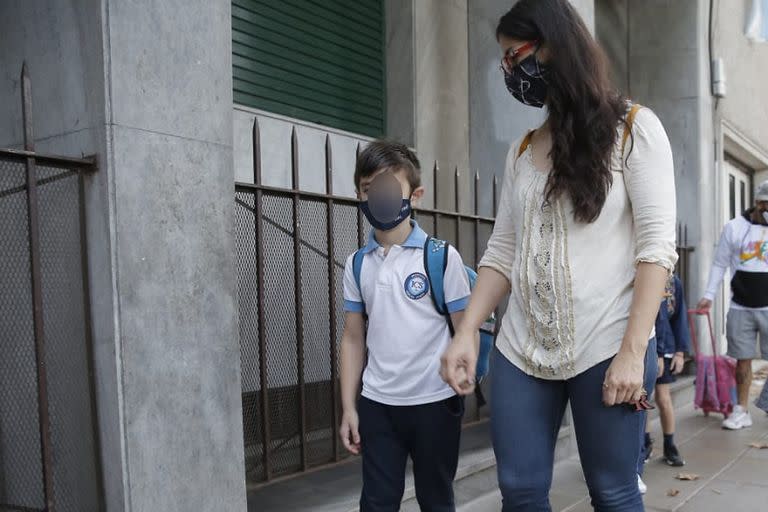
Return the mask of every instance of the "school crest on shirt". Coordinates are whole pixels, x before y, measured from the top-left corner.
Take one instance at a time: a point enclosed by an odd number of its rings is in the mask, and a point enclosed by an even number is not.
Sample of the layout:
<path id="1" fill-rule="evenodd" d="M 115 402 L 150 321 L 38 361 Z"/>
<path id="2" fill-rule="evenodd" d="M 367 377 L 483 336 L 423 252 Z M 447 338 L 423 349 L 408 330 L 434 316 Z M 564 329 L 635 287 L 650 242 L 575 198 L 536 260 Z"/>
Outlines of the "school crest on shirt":
<path id="1" fill-rule="evenodd" d="M 424 297 L 429 292 L 429 284 L 427 278 L 423 273 L 416 272 L 409 275 L 406 279 L 404 285 L 404 291 L 409 298 L 413 300 L 418 300 Z"/>

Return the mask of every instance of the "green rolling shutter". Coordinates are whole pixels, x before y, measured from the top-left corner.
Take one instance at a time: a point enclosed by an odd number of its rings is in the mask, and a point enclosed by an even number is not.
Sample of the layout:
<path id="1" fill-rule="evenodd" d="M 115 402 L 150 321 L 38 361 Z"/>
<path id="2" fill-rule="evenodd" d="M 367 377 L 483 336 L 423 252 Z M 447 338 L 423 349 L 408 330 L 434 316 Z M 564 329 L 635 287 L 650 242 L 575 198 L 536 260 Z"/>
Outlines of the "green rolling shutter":
<path id="1" fill-rule="evenodd" d="M 232 0 L 232 45 L 234 102 L 240 104 L 368 136 L 381 136 L 385 129 L 385 81 L 383 0 Z"/>

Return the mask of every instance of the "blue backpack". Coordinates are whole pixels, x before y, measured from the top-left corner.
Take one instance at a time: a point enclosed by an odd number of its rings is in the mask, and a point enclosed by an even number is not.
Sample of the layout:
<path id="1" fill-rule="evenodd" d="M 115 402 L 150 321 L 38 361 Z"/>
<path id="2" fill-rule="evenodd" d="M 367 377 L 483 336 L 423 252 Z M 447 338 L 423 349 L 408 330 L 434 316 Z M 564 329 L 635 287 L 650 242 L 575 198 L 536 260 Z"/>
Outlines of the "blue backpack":
<path id="1" fill-rule="evenodd" d="M 428 236 L 424 246 L 424 264 L 430 288 L 432 301 L 437 312 L 446 318 L 452 338 L 456 332 L 446 306 L 444 285 L 444 275 L 447 267 L 449 243 Z M 491 315 L 480 328 L 480 342 L 479 353 L 476 368 L 476 379 L 478 384 L 488 374 L 490 354 L 494 344 L 496 322 L 495 315 Z M 359 291 L 361 290 L 360 279 L 364 253 L 359 250 L 353 256 L 353 273 Z M 465 267 L 471 290 L 476 285 L 477 273 L 469 267 Z M 485 405 L 479 385 L 475 387 L 479 405 Z"/>

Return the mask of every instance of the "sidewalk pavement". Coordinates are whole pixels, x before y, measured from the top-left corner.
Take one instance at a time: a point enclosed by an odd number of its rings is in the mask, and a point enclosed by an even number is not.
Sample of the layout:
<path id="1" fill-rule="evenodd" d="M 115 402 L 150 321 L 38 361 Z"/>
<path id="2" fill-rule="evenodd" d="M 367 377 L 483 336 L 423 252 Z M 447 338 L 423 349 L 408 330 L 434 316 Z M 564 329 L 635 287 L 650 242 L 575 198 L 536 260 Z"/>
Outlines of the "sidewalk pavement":
<path id="1" fill-rule="evenodd" d="M 646 464 L 644 479 L 649 489 L 644 499 L 647 512 L 669 511 L 678 512 L 747 512 L 768 510 L 768 414 L 752 406 L 753 427 L 738 431 L 726 431 L 721 428 L 722 414 L 706 417 L 690 405 L 677 411 L 677 425 L 676 442 L 687 463 L 684 468 L 671 468 L 658 459 L 661 444 L 661 434 L 658 419 L 654 422 L 652 434 L 656 442 L 654 459 Z M 551 495 L 553 510 L 563 512 L 586 512 L 592 510 L 578 459 L 570 459 L 556 465 Z M 461 511 L 482 512 L 498 512 L 501 508 L 501 498 L 498 491 L 478 498 L 462 507 Z M 680 472 L 699 476 L 695 481 L 682 481 L 675 478 Z M 764 381 L 756 379 L 752 389 L 753 399 L 758 395 Z M 766 444 L 766 449 L 750 447 L 754 444 Z"/>
<path id="2" fill-rule="evenodd" d="M 676 442 L 688 464 L 683 468 L 669 468 L 656 457 L 646 465 L 644 479 L 649 488 L 645 500 L 647 512 L 669 511 L 694 512 L 747 512 L 768 510 L 768 450 L 749 447 L 753 443 L 768 443 L 768 415 L 752 406 L 753 428 L 734 432 L 721 429 L 722 415 L 705 416 L 689 403 L 686 407 L 678 408 Z M 346 464 L 249 491 L 249 512 L 281 511 L 304 512 L 351 512 L 356 510 L 361 483 L 359 458 Z M 498 491 L 493 455 L 489 441 L 488 424 L 482 424 L 466 431 L 462 438 L 462 458 L 455 488 L 459 512 L 500 512 L 501 498 Z M 578 458 L 570 458 L 556 464 L 551 494 L 552 510 L 563 512 L 592 511 Z M 410 477 L 406 484 L 407 491 L 401 512 L 418 512 L 418 506 L 412 496 L 412 482 Z M 662 438 L 658 420 L 652 422 L 657 456 L 662 444 Z M 680 481 L 674 477 L 681 472 L 699 475 L 696 481 Z M 752 387 L 755 398 L 760 391 L 763 381 L 757 379 Z M 668 491 L 678 491 L 677 496 L 668 496 Z"/>

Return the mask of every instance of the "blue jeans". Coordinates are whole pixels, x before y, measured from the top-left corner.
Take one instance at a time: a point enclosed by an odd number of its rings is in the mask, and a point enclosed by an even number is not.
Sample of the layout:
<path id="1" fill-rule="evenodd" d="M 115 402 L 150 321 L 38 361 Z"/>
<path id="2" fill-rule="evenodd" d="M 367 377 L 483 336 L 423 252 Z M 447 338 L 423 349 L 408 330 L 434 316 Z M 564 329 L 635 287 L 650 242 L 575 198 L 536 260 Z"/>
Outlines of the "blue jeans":
<path id="1" fill-rule="evenodd" d="M 646 362 L 646 368 L 644 382 L 644 386 L 648 393 L 648 400 L 651 400 L 657 383 L 657 377 L 661 377 L 658 373 L 658 355 L 655 351 L 656 358 L 652 362 L 648 355 Z M 643 423 L 640 434 L 640 455 L 638 459 L 638 464 L 637 473 L 642 476 L 644 472 L 645 461 L 646 457 L 645 450 L 645 435 L 648 413 L 644 411 L 640 413 L 643 417 Z M 649 344 L 648 351 L 652 348 L 656 351 L 656 341 L 654 338 Z"/>
<path id="2" fill-rule="evenodd" d="M 574 378 L 563 381 L 543 380 L 525 374 L 496 350 L 493 355 L 493 366 L 491 374 L 491 425 L 500 488 L 503 499 L 503 512 L 550 512 L 549 491 L 551 487 L 555 446 L 566 405 L 570 399 L 576 437 L 582 466 L 594 509 L 599 512 L 642 512 L 644 507 L 637 483 L 637 464 L 645 423 L 645 416 L 626 405 L 607 407 L 602 403 L 602 385 L 612 358 L 600 363 Z M 656 373 L 656 349 L 653 341 L 648 348 L 646 359 L 646 372 Z"/>

